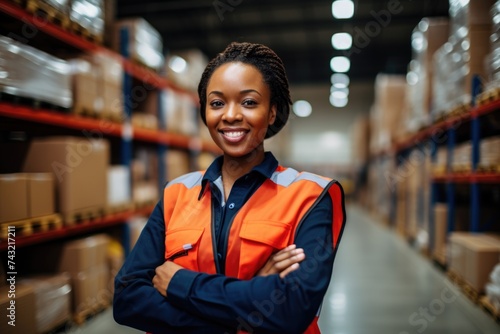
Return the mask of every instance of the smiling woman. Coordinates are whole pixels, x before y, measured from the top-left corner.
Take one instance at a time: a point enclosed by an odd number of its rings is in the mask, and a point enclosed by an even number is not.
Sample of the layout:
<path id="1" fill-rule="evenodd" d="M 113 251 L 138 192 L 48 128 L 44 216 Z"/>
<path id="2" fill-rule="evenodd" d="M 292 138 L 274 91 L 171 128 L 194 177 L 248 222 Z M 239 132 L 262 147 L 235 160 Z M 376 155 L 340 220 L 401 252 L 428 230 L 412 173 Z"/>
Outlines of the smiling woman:
<path id="1" fill-rule="evenodd" d="M 281 166 L 270 152 L 265 152 L 263 140 L 277 134 L 285 125 L 289 116 L 291 101 L 286 74 L 280 58 L 265 45 L 246 43 L 232 43 L 207 65 L 199 83 L 200 114 L 213 139 L 223 152 L 205 171 L 191 173 L 170 181 L 131 254 L 117 276 L 113 310 L 116 322 L 153 333 L 251 333 L 258 332 L 319 334 L 317 315 L 330 281 L 335 256 L 345 224 L 343 189 L 335 180 Z"/>

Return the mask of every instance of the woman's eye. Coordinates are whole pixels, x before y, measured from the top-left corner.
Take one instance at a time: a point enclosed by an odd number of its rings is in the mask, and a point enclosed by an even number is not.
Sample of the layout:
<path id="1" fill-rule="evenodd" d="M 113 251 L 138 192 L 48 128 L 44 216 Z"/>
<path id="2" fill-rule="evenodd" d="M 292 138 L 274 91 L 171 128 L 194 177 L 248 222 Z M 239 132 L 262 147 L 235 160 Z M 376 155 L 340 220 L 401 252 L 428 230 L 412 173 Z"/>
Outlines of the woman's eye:
<path id="1" fill-rule="evenodd" d="M 212 101 L 211 103 L 210 101 L 210 106 L 215 108 L 218 107 L 222 107 L 223 105 L 224 104 L 220 101 Z"/>
<path id="2" fill-rule="evenodd" d="M 253 106 L 257 104 L 257 102 L 253 100 L 244 100 L 242 104 L 246 106 Z"/>

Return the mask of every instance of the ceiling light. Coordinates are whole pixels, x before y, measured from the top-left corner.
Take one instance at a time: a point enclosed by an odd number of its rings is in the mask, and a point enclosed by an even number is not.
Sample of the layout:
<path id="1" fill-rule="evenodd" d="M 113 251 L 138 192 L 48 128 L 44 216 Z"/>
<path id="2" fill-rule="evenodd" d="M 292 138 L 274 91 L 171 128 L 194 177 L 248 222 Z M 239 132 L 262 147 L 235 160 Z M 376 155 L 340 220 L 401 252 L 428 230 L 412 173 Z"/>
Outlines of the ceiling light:
<path id="1" fill-rule="evenodd" d="M 344 88 L 349 86 L 350 80 L 348 76 L 346 74 L 342 73 L 334 73 L 333 75 L 332 73 L 331 79 L 332 87 L 339 88 Z"/>
<path id="2" fill-rule="evenodd" d="M 332 39 L 331 40 L 333 48 L 339 50 L 347 50 L 351 48 L 352 44 L 352 36 L 348 33 L 337 33 L 332 35 Z"/>
<path id="3" fill-rule="evenodd" d="M 354 3 L 350 0 L 337 0 L 332 3 L 332 14 L 334 18 L 341 19 L 345 19 L 352 18 L 352 17 L 354 13 Z"/>
<path id="4" fill-rule="evenodd" d="M 350 60 L 346 57 L 342 56 L 332 57 L 330 64 L 332 71 L 342 73 L 349 71 L 350 67 Z"/>
<path id="5" fill-rule="evenodd" d="M 348 102 L 348 98 L 347 97 L 343 98 L 338 98 L 334 96 L 331 93 L 330 98 L 330 102 L 333 107 L 341 108 L 346 106 Z"/>
<path id="6" fill-rule="evenodd" d="M 307 101 L 303 100 L 297 100 L 293 105 L 293 110 L 295 114 L 299 117 L 308 117 L 312 112 L 312 108 L 311 104 Z"/>
<path id="7" fill-rule="evenodd" d="M 339 99 L 343 99 L 347 98 L 349 94 L 349 88 L 337 89 L 333 87 L 331 89 L 331 94 L 334 98 Z"/>

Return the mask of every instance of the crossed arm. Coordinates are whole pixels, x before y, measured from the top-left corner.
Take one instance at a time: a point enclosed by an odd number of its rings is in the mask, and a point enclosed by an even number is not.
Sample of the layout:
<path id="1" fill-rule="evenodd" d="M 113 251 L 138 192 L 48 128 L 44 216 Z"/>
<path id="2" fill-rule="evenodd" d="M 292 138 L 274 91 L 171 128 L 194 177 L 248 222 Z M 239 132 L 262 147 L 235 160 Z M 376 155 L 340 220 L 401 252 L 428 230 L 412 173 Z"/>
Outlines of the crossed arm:
<path id="1" fill-rule="evenodd" d="M 254 279 L 243 281 L 219 275 L 210 275 L 183 269 L 171 262 L 164 262 L 164 227 L 161 202 L 155 209 L 137 244 L 116 279 L 115 283 L 114 316 L 119 323 L 150 332 L 187 333 L 232 333 L 246 326 L 258 326 L 258 333 L 287 332 L 302 332 L 315 315 L 328 286 L 333 262 L 333 253 L 331 238 L 331 207 L 318 208 L 316 218 L 321 217 L 321 222 L 313 224 L 300 233 L 304 238 L 297 237 L 297 247 L 290 246 L 272 256 Z M 263 318 L 250 318 L 259 310 Z M 272 309 L 272 316 L 267 317 L 266 310 Z M 289 326 L 294 329 L 287 329 L 283 326 Z"/>

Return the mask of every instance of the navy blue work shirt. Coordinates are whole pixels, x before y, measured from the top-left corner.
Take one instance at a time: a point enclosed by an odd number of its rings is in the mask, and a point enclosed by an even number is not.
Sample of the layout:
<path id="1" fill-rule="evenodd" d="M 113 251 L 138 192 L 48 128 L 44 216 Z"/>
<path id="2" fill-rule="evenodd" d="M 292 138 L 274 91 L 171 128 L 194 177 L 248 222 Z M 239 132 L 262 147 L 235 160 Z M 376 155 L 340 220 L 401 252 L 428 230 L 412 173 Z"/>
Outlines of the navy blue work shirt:
<path id="1" fill-rule="evenodd" d="M 281 279 L 278 274 L 246 280 L 223 276 L 229 224 L 233 217 L 265 180 L 271 176 L 279 164 L 270 152 L 266 152 L 264 161 L 234 183 L 227 201 L 224 200 L 221 176 L 222 157 L 217 158 L 204 174 L 202 187 L 209 185 L 212 193 L 213 222 L 217 239 L 217 253 L 216 266 L 218 274 L 207 274 L 184 269 L 178 271 L 172 278 L 167 291 L 167 297 L 163 297 L 153 286 L 152 281 L 156 268 L 164 263 L 165 245 L 165 227 L 163 215 L 163 201 L 168 199 L 164 198 L 157 204 L 137 242 L 115 279 L 115 290 L 113 306 L 114 317 L 118 323 L 156 334 L 163 333 L 235 333 L 240 330 L 256 333 L 303 333 L 317 313 L 330 282 L 335 254 L 333 247 L 332 224 L 333 211 L 331 198 L 327 191 L 303 222 L 294 241 L 298 248 L 303 248 L 306 258 L 295 271 Z"/>

